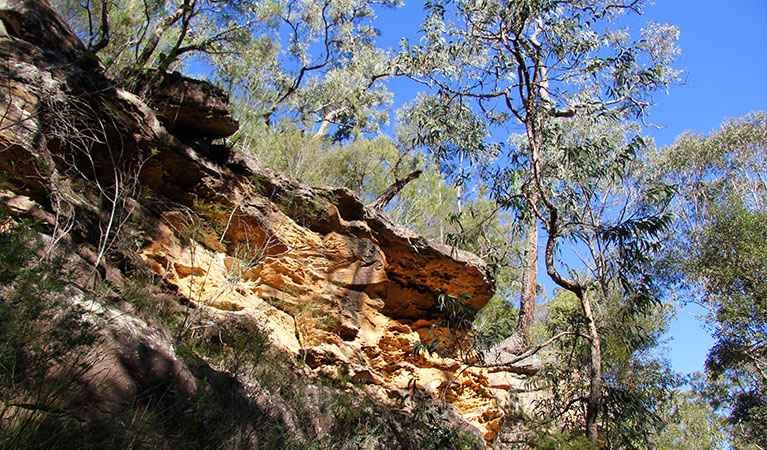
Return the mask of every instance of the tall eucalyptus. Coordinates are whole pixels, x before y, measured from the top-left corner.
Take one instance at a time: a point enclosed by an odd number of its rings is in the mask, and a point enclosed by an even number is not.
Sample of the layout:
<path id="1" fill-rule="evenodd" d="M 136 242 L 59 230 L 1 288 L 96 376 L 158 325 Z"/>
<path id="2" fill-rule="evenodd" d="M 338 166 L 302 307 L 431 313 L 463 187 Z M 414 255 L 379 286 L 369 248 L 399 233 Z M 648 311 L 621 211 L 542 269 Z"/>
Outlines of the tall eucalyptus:
<path id="1" fill-rule="evenodd" d="M 707 397 L 717 409 L 727 412 L 732 442 L 739 448 L 757 448 L 767 440 L 767 310 L 767 250 L 764 245 L 767 240 L 767 111 L 757 111 L 740 118 L 729 120 L 709 135 L 687 132 L 678 137 L 674 144 L 663 149 L 654 160 L 653 168 L 677 186 L 678 193 L 675 203 L 675 222 L 667 240 L 666 257 L 662 268 L 671 289 L 680 294 L 681 298 L 697 302 L 711 312 L 704 318 L 714 333 L 715 341 L 706 361 Z"/>
<path id="2" fill-rule="evenodd" d="M 235 54 L 240 46 L 246 44 L 262 20 L 257 5 L 241 1 L 191 0 L 117 0 L 113 1 L 79 0 L 61 0 L 56 6 L 86 44 L 91 56 L 98 59 L 105 71 L 122 82 L 136 74 L 151 69 L 167 70 L 176 67 L 185 58 L 196 55 L 199 59 L 218 54 Z"/>
<path id="3" fill-rule="evenodd" d="M 376 46 L 377 31 L 373 25 L 377 8 L 396 8 L 399 4 L 398 0 L 281 0 L 277 2 L 265 1 L 257 2 L 261 26 L 249 45 L 242 47 L 235 58 L 224 55 L 212 59 L 220 81 L 229 86 L 237 101 L 270 126 L 283 118 L 319 139 L 333 130 L 337 141 L 367 132 L 375 132 L 388 118 L 387 108 L 391 102 L 391 94 L 383 83 L 392 72 L 389 53 Z"/>
<path id="4" fill-rule="evenodd" d="M 641 13 L 644 1 L 636 0 L 451 0 L 428 2 L 421 43 L 405 47 L 400 63 L 412 77 L 428 85 L 453 102 L 473 105 L 473 109 L 498 130 L 521 131 L 523 139 L 511 143 L 506 162 L 493 176 L 496 199 L 501 203 L 517 209 L 527 229 L 518 333 L 522 341 L 529 344 L 535 311 L 539 228 L 545 231 L 545 263 L 547 275 L 558 285 L 577 295 L 587 321 L 591 352 L 591 380 L 587 403 L 586 428 L 592 439 L 597 440 L 597 418 L 602 400 L 601 342 L 592 307 L 598 292 L 592 283 L 564 273 L 556 258 L 563 239 L 589 243 L 592 237 L 601 236 L 602 246 L 597 261 L 604 256 L 603 278 L 608 277 L 608 259 L 622 268 L 623 288 L 642 290 L 627 270 L 639 269 L 643 250 L 665 224 L 655 207 L 634 209 L 631 203 L 622 215 L 620 207 L 604 214 L 603 220 L 585 221 L 578 216 L 579 203 L 594 211 L 603 180 L 622 180 L 626 163 L 634 159 L 643 142 L 636 132 L 618 142 L 597 135 L 571 139 L 569 122 L 578 121 L 588 127 L 600 127 L 643 117 L 651 104 L 651 95 L 676 81 L 679 72 L 672 68 L 678 31 L 674 26 L 649 23 L 637 35 L 618 25 L 618 18 Z M 563 176 L 578 177 L 583 173 L 581 194 Z M 662 188 L 651 195 L 662 206 Z M 566 167 L 571 171 L 564 175 L 559 167 Z"/>

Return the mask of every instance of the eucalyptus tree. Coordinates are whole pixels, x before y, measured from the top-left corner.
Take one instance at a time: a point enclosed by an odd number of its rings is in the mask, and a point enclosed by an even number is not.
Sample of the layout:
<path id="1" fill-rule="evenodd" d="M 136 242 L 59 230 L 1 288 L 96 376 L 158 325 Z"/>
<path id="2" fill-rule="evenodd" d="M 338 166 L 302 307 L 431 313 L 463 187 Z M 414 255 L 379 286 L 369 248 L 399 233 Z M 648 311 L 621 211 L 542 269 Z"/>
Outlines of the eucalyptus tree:
<path id="1" fill-rule="evenodd" d="M 382 81 L 391 74 L 390 57 L 386 51 L 377 47 L 375 41 L 378 32 L 374 27 L 375 7 L 399 7 L 399 0 L 281 0 L 276 2 L 264 1 L 256 3 L 262 27 L 249 45 L 241 47 L 234 59 L 225 54 L 213 59 L 213 64 L 222 83 L 227 85 L 241 104 L 270 125 L 282 118 L 298 125 L 307 133 L 319 138 L 327 134 L 333 125 L 337 125 L 335 139 L 339 140 L 365 132 L 376 131 L 379 125 L 387 120 L 386 109 L 391 102 L 391 95 Z"/>
<path id="2" fill-rule="evenodd" d="M 673 145 L 663 149 L 654 162 L 654 169 L 677 185 L 676 220 L 668 241 L 667 256 L 663 268 L 672 289 L 682 293 L 682 298 L 698 302 L 711 312 L 705 319 L 717 338 L 714 347 L 710 350 L 706 364 L 709 385 L 708 396 L 715 406 L 728 412 L 734 442 L 742 446 L 767 441 L 767 309 L 767 250 L 764 245 L 767 240 L 767 112 L 759 111 L 724 123 L 722 128 L 707 136 L 689 132 L 680 136 Z"/>
<path id="3" fill-rule="evenodd" d="M 660 308 L 660 288 L 652 277 L 654 257 L 660 253 L 662 233 L 672 219 L 666 209 L 674 190 L 652 173 L 645 170 L 646 156 L 652 149 L 638 133 L 641 127 L 632 122 L 619 124 L 603 117 L 577 116 L 553 121 L 542 142 L 547 150 L 540 167 L 547 176 L 540 181 L 543 191 L 540 198 L 554 205 L 547 213 L 535 212 L 547 232 L 545 259 L 547 272 L 557 284 L 578 299 L 582 316 L 582 327 L 562 331 L 573 342 L 585 340 L 589 349 L 588 372 L 584 375 L 588 382 L 588 392 L 574 397 L 583 399 L 587 433 L 596 441 L 599 413 L 604 414 L 601 423 L 602 437 L 618 442 L 622 436 L 614 430 L 626 420 L 620 413 L 633 398 L 627 395 L 615 396 L 616 392 L 628 392 L 616 382 L 620 365 L 633 365 L 635 373 L 641 366 L 642 353 L 657 343 L 658 331 L 652 332 L 641 323 L 649 321 L 656 325 L 663 321 L 664 311 Z M 570 243 L 576 258 L 556 261 L 564 243 Z M 652 409 L 643 404 L 646 423 L 635 427 L 637 431 L 651 429 Z M 579 271 L 567 267 L 580 261 Z M 602 398 L 604 389 L 609 393 L 607 401 Z M 604 361 L 610 361 L 608 369 L 603 368 Z M 646 365 L 650 376 L 654 366 Z M 523 140 L 519 146 L 529 145 Z"/>
<path id="4" fill-rule="evenodd" d="M 477 118 L 469 108 L 465 105 L 440 96 L 419 93 L 414 100 L 404 105 L 397 113 L 398 126 L 396 130 L 397 143 L 403 155 L 421 153 L 426 157 L 421 159 L 422 164 L 412 167 L 410 174 L 400 177 L 403 166 L 398 162 L 393 168 L 398 180 L 391 187 L 400 190 L 409 182 L 418 177 L 423 170 L 431 169 L 445 177 L 456 188 L 457 212 L 461 212 L 464 193 L 463 185 L 469 177 L 467 171 L 483 164 L 495 157 L 496 149 L 487 143 L 488 130 L 486 124 Z M 396 192 L 387 191 L 383 194 L 390 200 Z M 378 198 L 375 206 L 382 206 L 384 198 Z"/>
<path id="5" fill-rule="evenodd" d="M 652 444 L 660 432 L 668 427 L 678 417 L 666 415 L 666 409 L 671 407 L 672 394 L 678 383 L 667 362 L 660 358 L 655 348 L 667 328 L 669 306 L 661 305 L 650 308 L 643 314 L 627 314 L 626 309 L 628 303 L 616 285 L 605 295 L 600 295 L 595 312 L 603 345 L 605 396 L 599 423 L 600 448 L 631 449 L 655 448 Z M 589 389 L 588 367 L 590 358 L 589 341 L 582 336 L 587 328 L 578 298 L 570 291 L 559 289 L 545 307 L 545 324 L 541 330 L 546 338 L 559 335 L 564 331 L 571 332 L 552 344 L 541 375 L 552 386 L 550 395 L 543 399 L 538 406 L 539 416 L 547 429 L 557 428 L 577 431 L 581 429 L 585 412 L 582 403 L 578 401 Z"/>
<path id="6" fill-rule="evenodd" d="M 764 171 L 767 166 L 767 111 L 756 111 L 742 117 L 725 121 L 721 128 L 708 135 L 688 131 L 679 136 L 673 145 L 663 148 L 653 161 L 654 169 L 678 186 L 677 207 L 679 224 L 685 232 L 681 236 L 688 240 L 686 244 L 692 245 L 696 230 L 711 222 L 715 210 L 710 207 L 734 201 L 742 202 L 750 211 L 767 210 L 767 176 Z"/>
<path id="7" fill-rule="evenodd" d="M 697 387 L 691 390 L 678 390 L 661 412 L 666 417 L 667 427 L 653 439 L 656 447 L 661 450 L 684 450 L 689 449 L 712 450 L 724 450 L 729 448 L 722 418 L 716 414 L 701 393 L 702 388 Z"/>
<path id="8" fill-rule="evenodd" d="M 618 272 L 629 298 L 648 299 L 643 277 L 639 276 L 642 254 L 664 223 L 658 216 L 656 206 L 627 208 L 624 213 L 606 214 L 603 221 L 583 221 L 577 207 L 584 204 L 593 212 L 604 180 L 622 179 L 624 166 L 643 144 L 637 134 L 617 142 L 597 136 L 569 139 L 567 121 L 581 120 L 587 126 L 622 122 L 643 116 L 651 104 L 651 95 L 676 80 L 679 72 L 672 68 L 678 31 L 674 26 L 650 23 L 637 34 L 612 23 L 624 15 L 641 13 L 644 1 L 636 0 L 463 0 L 428 3 L 421 44 L 405 47 L 400 64 L 414 78 L 437 89 L 443 97 L 460 104 L 471 103 L 488 123 L 499 128 L 523 131 L 523 140 L 512 145 L 506 160 L 510 162 L 493 176 L 496 196 L 499 202 L 519 209 L 527 229 L 518 333 L 524 342 L 530 342 L 535 309 L 539 225 L 546 231 L 545 258 L 546 273 L 556 284 L 578 296 L 588 325 L 591 354 L 590 390 L 587 403 L 586 428 L 592 439 L 597 440 L 597 417 L 602 401 L 601 344 L 592 306 L 593 284 L 565 274 L 555 260 L 563 238 L 583 242 L 601 234 L 605 261 L 617 261 Z M 570 177 L 583 177 L 582 191 L 574 191 L 557 168 L 565 161 Z M 645 197 L 649 202 L 661 204 L 666 192 L 662 188 Z"/>
<path id="9" fill-rule="evenodd" d="M 257 4 L 245 1 L 191 0 L 100 0 L 62 0 L 56 6 L 86 44 L 91 56 L 98 59 L 108 73 L 122 81 L 148 69 L 158 69 L 164 71 L 177 66 L 182 59 L 192 55 L 233 54 L 238 47 L 247 43 L 263 19 Z"/>
<path id="10" fill-rule="evenodd" d="M 256 0 L 121 0 L 111 1 L 85 0 L 64 0 L 57 5 L 86 44 L 92 57 L 97 58 L 108 72 L 120 81 L 130 81 L 139 73 L 158 68 L 160 73 L 190 65 L 208 71 L 208 77 L 229 88 L 239 106 L 239 113 L 246 122 L 252 118 L 259 118 L 271 125 L 277 115 L 303 125 L 307 131 L 316 123 L 313 133 L 318 137 L 325 135 L 333 124 L 338 125 L 338 137 L 374 130 L 387 119 L 386 109 L 392 97 L 382 82 L 391 72 L 388 54 L 375 46 L 375 7 L 397 7 L 399 0 Z"/>

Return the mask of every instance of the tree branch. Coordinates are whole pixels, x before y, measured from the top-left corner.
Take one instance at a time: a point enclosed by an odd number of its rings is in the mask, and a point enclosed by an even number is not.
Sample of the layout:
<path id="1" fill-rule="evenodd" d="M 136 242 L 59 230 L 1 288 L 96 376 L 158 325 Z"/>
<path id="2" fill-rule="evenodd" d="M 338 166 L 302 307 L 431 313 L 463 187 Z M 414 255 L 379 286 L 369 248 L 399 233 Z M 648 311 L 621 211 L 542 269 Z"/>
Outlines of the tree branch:
<path id="1" fill-rule="evenodd" d="M 516 356 L 510 360 L 501 363 L 482 366 L 488 368 L 508 366 L 534 355 L 544 348 L 550 345 L 565 336 L 572 335 L 591 340 L 589 336 L 574 332 L 561 332 L 544 342 L 536 345 L 521 354 Z"/>
<path id="2" fill-rule="evenodd" d="M 393 198 L 403 188 L 410 182 L 419 177 L 423 171 L 419 169 L 412 172 L 405 177 L 398 179 L 383 192 L 374 202 L 370 203 L 367 207 L 382 210 Z"/>
<path id="3" fill-rule="evenodd" d="M 89 45 L 88 50 L 93 53 L 96 53 L 108 45 L 111 36 L 110 31 L 108 16 L 108 0 L 102 0 L 101 13 L 101 23 L 99 31 L 100 39 L 95 44 Z"/>

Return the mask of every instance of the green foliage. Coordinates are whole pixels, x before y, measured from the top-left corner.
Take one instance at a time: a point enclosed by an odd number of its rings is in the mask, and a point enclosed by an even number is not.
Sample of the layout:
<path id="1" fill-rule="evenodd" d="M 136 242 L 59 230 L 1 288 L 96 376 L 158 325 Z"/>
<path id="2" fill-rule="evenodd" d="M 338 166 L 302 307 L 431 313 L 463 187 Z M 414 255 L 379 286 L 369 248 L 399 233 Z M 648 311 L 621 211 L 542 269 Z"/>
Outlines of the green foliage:
<path id="1" fill-rule="evenodd" d="M 397 7 L 396 0 L 374 1 L 365 0 L 316 2 L 312 1 L 235 1 L 223 3 L 213 0 L 161 0 L 141 2 L 122 0 L 111 2 L 63 0 L 56 5 L 86 45 L 89 57 L 108 73 L 140 91 L 150 87 L 169 71 L 193 65 L 207 67 L 211 76 L 230 92 L 235 102 L 247 111 L 242 114 L 241 123 L 274 123 L 276 119 L 291 121 L 307 134 L 314 123 L 320 123 L 317 135 L 323 137 L 333 125 L 336 141 L 372 131 L 387 120 L 386 108 L 391 103 L 391 97 L 381 80 L 391 74 L 390 56 L 373 44 L 377 33 L 372 24 L 375 14 L 374 7 Z"/>
<path id="2" fill-rule="evenodd" d="M 650 446 L 654 438 L 673 419 L 663 413 L 678 382 L 667 362 L 657 358 L 655 351 L 658 341 L 665 331 L 669 312 L 668 308 L 657 307 L 645 314 L 624 315 L 619 313 L 626 298 L 615 293 L 608 297 L 600 299 L 600 311 L 597 317 L 603 349 L 604 379 L 604 396 L 600 434 L 603 443 L 609 448 L 642 449 Z M 552 397 L 540 402 L 538 416 L 560 418 L 554 423 L 572 430 L 582 429 L 579 416 L 584 413 L 582 403 L 571 400 L 585 397 L 588 389 L 589 343 L 585 338 L 587 328 L 577 296 L 568 291 L 559 289 L 556 296 L 546 304 L 543 333 L 538 339 L 546 339 L 563 331 L 574 333 L 558 340 L 551 350 L 543 377 L 551 388 Z"/>
<path id="3" fill-rule="evenodd" d="M 140 2 L 122 0 L 114 2 L 84 1 L 80 2 L 65 0 L 56 5 L 86 45 L 90 53 L 95 54 L 108 74 L 122 77 L 126 82 L 132 75 L 145 73 L 150 69 L 159 69 L 159 74 L 175 67 L 187 56 L 195 54 L 199 57 L 209 54 L 233 54 L 249 42 L 260 21 L 259 12 L 261 6 L 239 2 L 228 2 L 225 6 L 213 1 L 163 0 Z"/>
<path id="4" fill-rule="evenodd" d="M 576 295 L 581 304 L 591 345 L 588 377 L 591 391 L 587 397 L 586 430 L 595 443 L 599 433 L 595 420 L 602 411 L 602 376 L 601 323 L 594 314 L 612 296 L 621 296 L 624 315 L 646 314 L 657 306 L 657 288 L 648 273 L 650 260 L 669 221 L 663 212 L 669 197 L 667 188 L 650 184 L 639 174 L 644 143 L 631 119 L 645 113 L 651 94 L 676 81 L 679 71 L 672 67 L 678 30 L 672 26 L 649 23 L 636 37 L 609 22 L 623 13 L 641 13 L 643 1 L 596 2 L 576 0 L 560 2 L 530 1 L 481 1 L 429 2 L 420 45 L 407 46 L 401 59 L 410 76 L 439 89 L 444 104 L 455 103 L 452 109 L 432 108 L 435 113 L 459 120 L 471 130 L 500 125 L 523 128 L 525 135 L 509 139 L 510 147 L 503 166 L 491 171 L 488 183 L 498 205 L 513 209 L 526 224 L 532 246 L 525 251 L 537 254 L 538 220 L 547 234 L 545 269 L 555 283 Z M 555 260 L 567 240 L 587 252 L 584 271 L 563 271 Z M 536 295 L 524 284 L 521 311 L 534 311 Z M 433 121 L 420 129 L 427 143 L 431 135 L 440 141 L 440 120 Z M 464 160 L 464 149 L 448 141 L 445 150 L 459 167 Z M 536 279 L 537 265 L 527 263 L 523 280 Z M 476 100 L 475 109 L 463 107 L 465 98 Z"/>
<path id="5" fill-rule="evenodd" d="M 153 320 L 159 320 L 173 330 L 177 331 L 183 321 L 184 312 L 182 310 L 176 299 L 168 295 L 161 295 L 153 282 L 157 281 L 147 274 L 143 273 L 135 273 L 126 278 L 120 288 L 119 293 L 123 298 L 133 309 L 133 313 L 142 318 Z"/>
<path id="6" fill-rule="evenodd" d="M 77 419 L 78 402 L 72 400 L 73 392 L 81 398 L 87 393 L 76 383 L 90 367 L 88 349 L 96 341 L 94 329 L 80 317 L 83 311 L 63 301 L 62 262 L 41 256 L 43 246 L 38 234 L 25 222 L 15 222 L 3 212 L 0 218 L 0 277 L 2 287 L 0 295 L 0 448 L 75 448 L 85 440 L 78 436 Z"/>
<path id="7" fill-rule="evenodd" d="M 467 364 L 482 364 L 484 360 L 484 351 L 501 341 L 513 333 L 517 312 L 500 297 L 494 297 L 479 313 L 475 312 L 469 295 L 454 296 L 447 294 L 439 294 L 437 306 L 441 314 L 440 319 L 430 329 L 426 336 L 414 346 L 413 351 L 414 356 L 422 352 L 434 353 L 444 357 L 449 357 L 457 359 Z"/>
<path id="8" fill-rule="evenodd" d="M 643 448 L 664 424 L 654 409 L 667 398 L 675 382 L 666 363 L 652 357 L 652 352 L 665 328 L 669 311 L 659 301 L 659 288 L 652 275 L 652 264 L 660 249 L 662 236 L 671 219 L 665 211 L 672 191 L 642 171 L 643 159 L 647 149 L 632 124 L 616 124 L 601 118 L 587 117 L 552 121 L 540 136 L 542 148 L 546 149 L 539 159 L 548 205 L 543 220 L 548 228 L 547 270 L 563 289 L 548 305 L 544 340 L 568 332 L 557 342 L 549 378 L 550 385 L 574 370 L 578 375 L 554 388 L 552 400 L 544 402 L 544 410 L 552 411 L 555 417 L 568 416 L 570 429 L 579 429 L 578 421 L 587 417 L 579 399 L 591 398 L 595 365 L 601 373 L 601 398 L 597 409 L 591 400 L 587 407 L 599 414 L 598 432 L 611 448 Z M 566 278 L 554 262 L 557 253 L 567 241 L 572 242 L 584 266 L 580 271 L 570 269 Z M 598 352 L 589 340 L 599 340 Z M 595 332 L 590 327 L 589 320 L 594 320 Z M 586 296 L 592 311 L 586 310 Z"/>
<path id="9" fill-rule="evenodd" d="M 417 179 L 405 186 L 389 205 L 387 209 L 397 222 L 427 237 L 453 245 L 453 243 L 448 243 L 450 234 L 457 232 L 455 224 L 450 222 L 450 216 L 456 212 L 464 201 L 459 190 L 447 182 L 444 176 L 432 170 L 428 170 Z M 386 181 L 394 181 L 393 177 L 387 176 Z M 462 244 L 457 244 L 457 248 L 465 248 Z"/>
<path id="10" fill-rule="evenodd" d="M 677 390 L 668 403 L 664 404 L 661 412 L 665 417 L 666 426 L 660 434 L 653 439 L 656 446 L 659 450 L 681 450 L 690 449 L 713 450 L 722 450 L 726 448 L 727 435 L 723 418 L 716 414 L 710 404 L 702 395 L 703 386 L 699 382 L 695 382 L 690 390 Z"/>
<path id="11" fill-rule="evenodd" d="M 255 155 L 264 165 L 292 176 L 312 186 L 330 185 L 347 187 L 358 193 L 363 199 L 371 201 L 387 187 L 388 175 L 391 169 L 401 157 L 391 140 L 383 135 L 373 139 L 361 138 L 344 145 L 329 142 L 308 136 L 296 127 L 288 123 L 281 123 L 272 127 L 266 127 L 262 122 L 245 122 L 233 139 L 240 150 Z"/>
<path id="12" fill-rule="evenodd" d="M 709 136 L 687 133 L 679 137 L 672 147 L 665 148 L 655 162 L 656 168 L 663 176 L 678 183 L 677 217 L 662 270 L 669 274 L 665 279 L 669 288 L 678 292 L 682 299 L 694 299 L 708 307 L 712 314 L 706 319 L 716 335 L 716 343 L 709 353 L 706 363 L 708 382 L 705 393 L 714 406 L 728 412 L 731 438 L 739 446 L 767 441 L 766 405 L 762 399 L 767 396 L 767 379 L 765 375 L 767 331 L 767 287 L 764 261 L 767 257 L 763 244 L 767 238 L 767 187 L 764 180 L 767 167 L 767 113 L 761 111 L 728 122 Z"/>
<path id="13" fill-rule="evenodd" d="M 237 214 L 236 208 L 230 209 L 222 203 L 200 199 L 195 199 L 193 205 L 193 209 L 197 215 L 197 231 L 202 242 L 208 244 L 219 241 L 226 242 L 225 236 L 230 224 L 231 218 Z M 212 249 L 217 249 L 218 245 L 208 245 Z"/>
<path id="14" fill-rule="evenodd" d="M 202 327 L 196 327 L 186 340 L 186 345 L 197 354 L 203 356 L 207 362 L 226 371 L 234 377 L 243 376 L 248 379 L 248 374 L 254 371 L 256 367 L 264 361 L 271 346 L 269 332 L 259 325 L 252 325 L 248 326 L 233 322 L 214 326 L 207 330 Z"/>
<path id="15" fill-rule="evenodd" d="M 612 3 L 573 0 L 559 3 L 540 1 L 468 1 L 428 3 L 422 45 L 407 47 L 401 63 L 414 77 L 438 86 L 446 95 L 472 97 L 481 101 L 483 113 L 491 124 L 510 123 L 517 120 L 533 126 L 532 132 L 551 118 L 572 116 L 575 112 L 593 115 L 607 114 L 613 117 L 641 112 L 648 104 L 648 94 L 676 80 L 679 71 L 670 66 L 677 51 L 674 45 L 678 31 L 674 26 L 650 23 L 641 31 L 642 37 L 631 36 L 625 29 L 609 26 L 611 21 L 623 14 L 641 11 L 644 2 L 626 1 Z M 494 99 L 506 100 L 494 104 Z"/>
<path id="16" fill-rule="evenodd" d="M 536 450 L 596 450 L 599 448 L 585 436 L 581 434 L 576 434 L 566 431 L 549 434 L 543 434 L 539 435 L 536 441 L 531 444 L 532 448 Z"/>
<path id="17" fill-rule="evenodd" d="M 759 111 L 740 118 L 725 122 L 720 129 L 713 132 L 708 136 L 687 132 L 680 136 L 673 145 L 665 148 L 653 159 L 652 170 L 676 185 L 677 189 L 674 231 L 668 238 L 673 245 L 666 245 L 667 256 L 661 272 L 671 289 L 691 294 L 685 287 L 694 284 L 684 278 L 686 273 L 694 269 L 697 264 L 696 260 L 685 257 L 689 248 L 698 248 L 702 231 L 707 225 L 718 208 L 731 203 L 741 203 L 749 210 L 764 210 L 767 204 L 767 188 L 763 180 L 766 165 L 764 149 L 767 138 L 767 112 Z"/>
<path id="18" fill-rule="evenodd" d="M 545 315 L 544 322 L 547 335 L 554 335 L 557 331 L 570 329 L 578 332 L 582 331 L 585 326 L 585 321 L 580 311 L 580 305 L 577 298 L 572 292 L 561 289 L 555 291 L 555 295 L 546 304 L 544 309 Z"/>
<path id="19" fill-rule="evenodd" d="M 624 360 L 607 359 L 605 366 L 605 399 L 604 406 L 605 414 L 602 426 L 604 440 L 608 448 L 633 449 L 639 450 L 650 447 L 655 436 L 666 427 L 668 418 L 662 415 L 662 410 L 668 402 L 677 381 L 667 362 L 659 360 L 647 353 L 638 352 Z"/>
<path id="20" fill-rule="evenodd" d="M 518 312 L 517 308 L 510 304 L 506 297 L 495 295 L 490 300 L 485 307 L 480 310 L 473 321 L 473 327 L 486 337 L 486 341 L 488 345 L 496 344 L 513 335 L 516 325 Z"/>
<path id="21" fill-rule="evenodd" d="M 767 239 L 767 210 L 749 210 L 741 202 L 712 208 L 712 222 L 702 231 L 696 272 L 703 286 L 707 301 L 716 308 L 714 317 L 724 335 L 719 344 L 734 349 L 751 347 L 767 340 L 767 267 L 762 263 L 767 260 L 767 249 L 763 244 Z M 719 372 L 714 356 L 710 368 L 714 374 Z"/>
<path id="22" fill-rule="evenodd" d="M 374 138 L 359 138 L 344 145 L 335 145 L 329 148 L 318 161 L 323 173 L 323 179 L 319 181 L 323 184 L 347 187 L 359 195 L 363 201 L 367 203 L 371 202 L 386 189 L 394 177 L 403 175 L 400 170 L 407 170 L 420 162 L 399 152 L 392 139 L 383 135 L 379 135 Z M 406 166 L 399 170 L 398 166 Z"/>
<path id="23" fill-rule="evenodd" d="M 423 448 L 465 450 L 482 448 L 483 444 L 476 435 L 457 429 L 449 417 L 448 410 L 444 405 L 430 399 L 414 400 L 407 411 L 400 411 L 376 406 L 373 399 L 364 395 L 352 397 L 346 393 L 330 392 L 321 401 L 320 410 L 332 414 L 334 425 L 327 435 L 307 442 L 304 448 L 319 449 L 374 448 L 396 448 L 406 450 L 414 450 Z"/>
<path id="24" fill-rule="evenodd" d="M 289 192 L 280 192 L 274 201 L 284 213 L 301 225 L 308 228 L 317 222 L 328 218 L 328 214 L 327 207 L 322 203 L 311 198 L 302 196 Z"/>
<path id="25" fill-rule="evenodd" d="M 311 185 L 318 185 L 324 182 L 323 164 L 317 164 L 323 160 L 327 153 L 324 142 L 308 136 L 296 127 L 288 123 L 280 122 L 271 127 L 254 118 L 248 117 L 243 117 L 240 129 L 232 138 L 235 148 L 245 153 L 254 154 L 262 164 L 292 176 Z"/>
<path id="26" fill-rule="evenodd" d="M 717 341 L 709 353 L 706 363 L 707 372 L 716 385 L 723 386 L 716 381 L 721 378 L 735 381 L 731 386 L 718 389 L 713 399 L 716 405 L 730 410 L 730 424 L 738 437 L 746 442 L 764 442 L 767 438 L 767 378 L 764 368 L 767 362 L 767 270 L 764 263 L 767 259 L 767 251 L 764 245 L 767 240 L 767 210 L 749 211 L 744 205 L 735 203 L 711 212 L 713 221 L 703 232 L 696 271 L 703 286 L 706 302 L 714 308 L 713 320 L 715 325 Z"/>
<path id="27" fill-rule="evenodd" d="M 764 172 L 766 163 L 764 149 L 767 142 L 767 111 L 755 111 L 743 117 L 726 121 L 719 129 L 714 131 L 707 136 L 701 133 L 686 132 L 679 136 L 673 145 L 663 149 L 655 161 L 656 169 L 678 185 L 680 195 L 678 199 L 690 205 L 686 215 L 680 217 L 682 224 L 689 228 L 700 224 L 709 217 L 708 206 L 721 202 L 728 198 L 739 199 L 751 209 L 765 209 L 767 199 L 767 187 L 759 176 Z"/>
<path id="28" fill-rule="evenodd" d="M 380 80 L 390 74 L 389 55 L 374 46 L 376 32 L 372 25 L 375 14 L 373 6 L 396 7 L 397 1 L 372 2 L 367 0 L 344 2 L 331 1 L 323 3 L 302 0 L 288 3 L 272 2 L 254 2 L 251 8 L 257 15 L 256 24 L 248 41 L 236 49 L 236 57 L 230 54 L 211 55 L 210 61 L 223 85 L 229 87 L 235 101 L 268 124 L 278 117 L 294 124 L 309 136 L 312 125 L 318 122 L 317 137 L 325 136 L 331 126 L 336 126 L 334 140 L 342 140 L 365 132 L 376 131 L 379 124 L 386 121 L 386 115 L 380 110 L 388 105 L 391 96 Z"/>
<path id="29" fill-rule="evenodd" d="M 441 319 L 432 326 L 426 336 L 414 346 L 412 352 L 414 356 L 424 351 L 430 354 L 435 353 L 444 357 L 452 357 L 467 362 L 475 361 L 481 358 L 482 354 L 476 346 L 475 335 L 472 331 L 472 323 L 475 313 L 471 303 L 471 296 L 463 293 L 460 297 L 447 294 L 439 294 L 437 307 L 441 313 Z"/>
<path id="30" fill-rule="evenodd" d="M 499 149 L 488 142 L 489 132 L 486 124 L 475 115 L 468 104 L 459 99 L 443 95 L 429 95 L 419 94 L 417 98 L 397 112 L 400 126 L 397 133 L 399 146 L 408 149 L 423 148 L 430 157 L 430 160 L 438 165 L 441 173 L 457 177 L 459 185 L 466 177 L 465 170 L 491 163 Z"/>

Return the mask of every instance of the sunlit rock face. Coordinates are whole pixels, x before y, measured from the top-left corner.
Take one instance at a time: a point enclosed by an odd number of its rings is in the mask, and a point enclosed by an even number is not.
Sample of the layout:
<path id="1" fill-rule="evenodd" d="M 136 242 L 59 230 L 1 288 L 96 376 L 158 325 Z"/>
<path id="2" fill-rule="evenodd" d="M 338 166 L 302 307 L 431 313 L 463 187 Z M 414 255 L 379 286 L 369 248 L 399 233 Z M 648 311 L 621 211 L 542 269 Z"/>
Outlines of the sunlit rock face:
<path id="1" fill-rule="evenodd" d="M 45 0 L 0 1 L 0 15 L 6 32 L 0 38 L 0 53 L 9 62 L 0 66 L 3 77 L 0 134 L 0 168 L 10 175 L 1 199 L 20 215 L 36 215 L 51 223 L 70 213 L 75 219 L 66 235 L 78 253 L 89 262 L 98 264 L 98 220 L 111 212 L 142 225 L 132 243 L 142 262 L 169 288 L 212 320 L 251 320 L 269 330 L 274 345 L 306 363 L 317 376 L 346 379 L 366 385 L 385 402 L 395 403 L 406 396 L 427 395 L 451 403 L 490 442 L 499 430 L 504 408 L 514 402 L 509 392 L 522 390 L 522 376 L 503 371 L 469 367 L 453 359 L 414 353 L 414 347 L 440 317 L 436 299 L 440 294 L 469 295 L 475 312 L 487 303 L 495 287 L 484 262 L 474 255 L 430 241 L 391 221 L 385 213 L 367 208 L 349 190 L 337 188 L 312 189 L 260 165 L 247 155 L 234 154 L 210 143 L 237 130 L 222 93 L 205 83 L 176 76 L 164 80 L 149 100 L 115 86 L 82 58 L 83 46 Z M 116 186 L 131 193 L 117 204 L 97 204 L 68 184 L 76 169 L 99 186 Z M 98 125 L 104 133 L 94 140 L 67 141 L 64 133 L 88 125 Z M 119 271 L 105 270 L 105 277 L 119 281 Z M 42 213 L 18 199 L 45 205 Z"/>
<path id="2" fill-rule="evenodd" d="M 469 368 L 453 360 L 425 355 L 414 356 L 413 349 L 427 329 L 440 318 L 435 299 L 441 293 L 470 293 L 475 309 L 484 306 L 492 292 L 492 283 L 486 274 L 483 262 L 463 251 L 450 257 L 450 249 L 432 243 L 390 222 L 381 212 L 369 211 L 346 191 L 333 189 L 314 191 L 242 158 L 238 166 L 247 168 L 246 176 L 207 181 L 225 184 L 205 190 L 229 195 L 193 202 L 203 223 L 198 224 L 187 212 L 167 211 L 157 227 L 146 234 L 142 255 L 147 264 L 195 304 L 243 314 L 254 314 L 271 332 L 275 344 L 306 362 L 318 376 L 346 378 L 375 387 L 383 401 L 394 401 L 411 394 L 412 387 L 456 405 L 468 421 L 478 427 L 486 438 L 492 438 L 499 426 L 502 414 L 484 369 Z M 305 210 L 294 207 L 289 216 L 270 197 L 299 199 Z M 191 240 L 188 234 L 191 228 L 197 233 Z M 220 234 L 202 234 L 216 228 Z M 360 209 L 350 211 L 352 202 Z M 353 213 L 344 217 L 340 211 Z"/>

